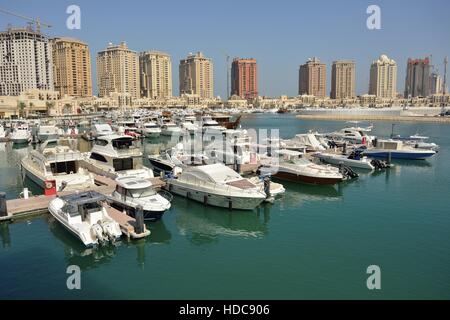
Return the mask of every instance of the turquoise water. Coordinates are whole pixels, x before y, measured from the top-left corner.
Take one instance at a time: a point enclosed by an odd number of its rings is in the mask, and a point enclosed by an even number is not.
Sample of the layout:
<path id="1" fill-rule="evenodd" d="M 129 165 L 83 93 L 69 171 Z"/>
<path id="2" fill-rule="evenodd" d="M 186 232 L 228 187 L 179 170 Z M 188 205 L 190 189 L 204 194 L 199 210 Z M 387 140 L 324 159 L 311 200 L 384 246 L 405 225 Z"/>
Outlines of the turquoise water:
<path id="1" fill-rule="evenodd" d="M 85 249 L 48 214 L 9 224 L 0 224 L 0 298 L 51 298 L 176 299 L 381 299 L 450 299 L 450 199 L 449 195 L 450 179 L 450 125 L 399 122 L 394 129 L 403 135 L 419 133 L 428 136 L 442 147 L 439 154 L 430 160 L 418 162 L 399 162 L 390 171 L 373 174 L 363 173 L 357 181 L 343 183 L 336 187 L 310 186 L 284 183 L 288 193 L 273 204 L 266 204 L 253 212 L 242 212 L 208 207 L 175 196 L 172 208 L 160 222 L 148 225 L 153 234 L 145 240 L 128 242 L 124 240 L 115 247 L 111 246 L 91 251 Z M 286 138 L 310 129 L 328 131 L 343 127 L 344 122 L 306 121 L 296 119 L 291 115 L 249 115 L 241 122 L 244 128 L 280 129 L 280 135 Z M 15 149 L 3 142 L 0 146 L 0 188 L 10 198 L 16 198 L 22 187 L 18 164 L 20 158 L 27 154 L 27 148 Z M 366 267 L 377 264 L 381 269 L 381 290 L 369 291 L 366 286 Z M 68 290 L 66 286 L 66 267 L 77 264 L 81 269 L 81 290 Z M 387 137 L 391 131 L 391 123 L 375 121 L 374 134 Z M 149 153 L 162 145 L 144 144 L 144 152 Z M 26 182 L 35 193 L 39 190 Z"/>

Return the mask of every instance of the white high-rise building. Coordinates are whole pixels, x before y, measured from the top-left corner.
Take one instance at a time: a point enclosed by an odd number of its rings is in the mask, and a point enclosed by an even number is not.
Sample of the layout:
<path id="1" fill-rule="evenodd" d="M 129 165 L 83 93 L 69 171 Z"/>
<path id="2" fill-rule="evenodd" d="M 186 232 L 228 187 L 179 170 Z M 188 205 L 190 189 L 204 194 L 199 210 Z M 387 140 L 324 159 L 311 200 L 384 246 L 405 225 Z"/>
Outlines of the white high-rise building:
<path id="1" fill-rule="evenodd" d="M 370 75 L 369 94 L 374 95 L 380 98 L 395 98 L 397 94 L 397 65 L 395 61 L 389 58 L 385 55 L 381 55 L 378 60 L 374 61 L 371 66 Z"/>
<path id="2" fill-rule="evenodd" d="M 149 51 L 140 53 L 139 61 L 140 63 L 140 73 L 141 97 L 154 98 L 152 99 L 167 98 L 172 97 L 172 67 L 170 55 L 169 54 L 157 51 Z"/>
<path id="3" fill-rule="evenodd" d="M 29 89 L 54 90 L 53 71 L 52 44 L 50 40 L 42 34 L 34 31 L 30 28 L 9 28 L 8 30 L 0 33 L 0 96 L 16 96 Z"/>

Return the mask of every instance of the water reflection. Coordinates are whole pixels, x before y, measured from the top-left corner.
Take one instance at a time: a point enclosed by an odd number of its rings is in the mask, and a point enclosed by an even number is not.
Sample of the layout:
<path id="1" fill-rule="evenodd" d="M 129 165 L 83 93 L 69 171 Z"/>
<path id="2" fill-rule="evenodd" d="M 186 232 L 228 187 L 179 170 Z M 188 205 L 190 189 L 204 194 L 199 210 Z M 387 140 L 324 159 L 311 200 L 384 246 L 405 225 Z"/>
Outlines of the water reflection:
<path id="1" fill-rule="evenodd" d="M 281 207 L 293 208 L 300 207 L 303 203 L 322 201 L 338 201 L 342 199 L 343 189 L 350 184 L 348 183 L 342 183 L 335 186 L 320 186 L 303 184 L 284 181 L 280 181 L 286 189 L 286 193 L 281 200 Z"/>
<path id="2" fill-rule="evenodd" d="M 176 207 L 176 224 L 181 235 L 189 237 L 192 243 L 198 245 L 208 244 L 217 242 L 220 236 L 226 236 L 252 238 L 258 238 L 262 237 L 268 233 L 268 226 L 270 206 L 261 209 L 259 214 L 257 210 L 251 211 L 229 210 L 221 208 L 210 207 L 185 199 L 176 197 L 173 201 L 174 207 Z"/>
<path id="3" fill-rule="evenodd" d="M 2 242 L 2 246 L 3 248 L 7 248 L 11 247 L 11 240 L 9 226 L 9 222 L 2 222 L 4 223 L 0 223 L 0 237 Z"/>
<path id="4" fill-rule="evenodd" d="M 167 228 L 164 222 L 164 218 L 153 223 L 148 223 L 146 224 L 147 228 L 151 231 L 150 237 L 149 235 L 147 242 L 154 244 L 169 244 L 172 236 L 170 232 Z M 170 214 L 170 212 L 169 212 L 165 214 Z"/>

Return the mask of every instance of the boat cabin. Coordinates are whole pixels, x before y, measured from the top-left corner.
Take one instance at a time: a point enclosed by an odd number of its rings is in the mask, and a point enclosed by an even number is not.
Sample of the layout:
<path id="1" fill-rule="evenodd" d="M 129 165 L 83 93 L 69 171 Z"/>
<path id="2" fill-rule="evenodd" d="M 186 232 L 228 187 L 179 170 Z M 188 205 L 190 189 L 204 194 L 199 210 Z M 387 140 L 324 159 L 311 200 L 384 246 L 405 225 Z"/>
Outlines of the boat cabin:
<path id="1" fill-rule="evenodd" d="M 155 189 L 152 187 L 152 183 L 148 180 L 143 179 L 135 176 L 123 176 L 125 177 L 120 177 L 115 180 L 117 184 L 116 187 L 115 192 L 123 198 L 121 199 L 130 198 L 143 198 L 155 195 L 156 193 Z"/>
<path id="2" fill-rule="evenodd" d="M 69 195 L 60 197 L 65 203 L 61 211 L 68 215 L 68 220 L 72 223 L 80 223 L 86 220 L 90 224 L 94 224 L 103 219 L 103 202 L 106 201 L 106 197 L 99 193 L 94 191 L 90 191 L 81 193 Z"/>

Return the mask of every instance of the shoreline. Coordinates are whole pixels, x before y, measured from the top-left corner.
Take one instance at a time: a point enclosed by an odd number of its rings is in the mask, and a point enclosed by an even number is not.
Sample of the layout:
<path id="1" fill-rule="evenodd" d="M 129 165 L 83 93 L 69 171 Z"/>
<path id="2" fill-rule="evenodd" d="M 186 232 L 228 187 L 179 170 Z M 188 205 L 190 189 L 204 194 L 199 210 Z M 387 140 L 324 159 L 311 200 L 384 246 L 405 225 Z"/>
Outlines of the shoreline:
<path id="1" fill-rule="evenodd" d="M 414 122 L 426 122 L 437 123 L 450 124 L 450 117 L 421 116 L 396 116 L 374 115 L 296 115 L 296 119 L 311 120 L 319 120 L 342 121 L 354 120 L 369 121 L 391 121 Z"/>

